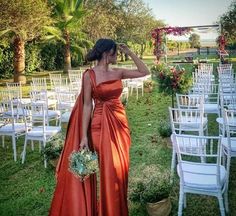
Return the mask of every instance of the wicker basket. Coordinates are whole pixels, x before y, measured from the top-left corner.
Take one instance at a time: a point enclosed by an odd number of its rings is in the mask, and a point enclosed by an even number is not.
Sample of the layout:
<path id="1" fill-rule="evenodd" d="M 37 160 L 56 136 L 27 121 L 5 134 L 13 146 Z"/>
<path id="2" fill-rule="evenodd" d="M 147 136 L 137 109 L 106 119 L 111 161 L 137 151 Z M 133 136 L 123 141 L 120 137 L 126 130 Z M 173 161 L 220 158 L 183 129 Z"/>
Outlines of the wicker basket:
<path id="1" fill-rule="evenodd" d="M 148 212 L 149 216 L 168 216 L 170 214 L 171 210 L 171 205 L 170 198 L 165 198 L 167 199 L 164 199 L 158 202 L 154 203 L 147 203 L 146 207 Z"/>
<path id="2" fill-rule="evenodd" d="M 153 91 L 153 87 L 152 86 L 150 87 L 144 87 L 144 92 L 147 93 L 151 93 Z"/>

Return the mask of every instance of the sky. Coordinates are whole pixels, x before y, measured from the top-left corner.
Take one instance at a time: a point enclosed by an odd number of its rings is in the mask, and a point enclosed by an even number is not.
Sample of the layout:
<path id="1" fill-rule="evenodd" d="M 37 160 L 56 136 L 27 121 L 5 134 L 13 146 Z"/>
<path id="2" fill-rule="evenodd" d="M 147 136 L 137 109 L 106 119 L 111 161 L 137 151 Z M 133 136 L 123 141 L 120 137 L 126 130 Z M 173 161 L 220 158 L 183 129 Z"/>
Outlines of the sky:
<path id="1" fill-rule="evenodd" d="M 219 19 L 219 17 L 227 11 L 230 5 L 233 0 L 144 0 L 145 3 L 151 8 L 154 15 L 157 19 L 161 19 L 169 26 L 189 26 L 204 25 L 208 25 L 215 24 Z M 207 33 L 203 33 L 195 32 L 200 35 L 201 39 L 215 39 L 218 34 L 213 30 Z M 184 37 L 179 37 L 180 40 L 184 39 Z"/>

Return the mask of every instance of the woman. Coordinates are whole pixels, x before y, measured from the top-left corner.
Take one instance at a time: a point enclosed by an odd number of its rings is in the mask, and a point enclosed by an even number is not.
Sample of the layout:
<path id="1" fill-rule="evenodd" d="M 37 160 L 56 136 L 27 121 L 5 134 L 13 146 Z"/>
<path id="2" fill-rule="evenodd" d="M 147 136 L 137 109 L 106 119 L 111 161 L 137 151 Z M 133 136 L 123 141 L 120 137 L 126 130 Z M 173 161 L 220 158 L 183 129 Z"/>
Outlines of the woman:
<path id="1" fill-rule="evenodd" d="M 122 91 L 122 79 L 142 77 L 150 73 L 145 65 L 126 45 L 122 44 L 118 47 L 122 52 L 130 56 L 136 65 L 138 69 L 131 70 L 116 68 L 109 68 L 109 64 L 114 64 L 117 60 L 117 45 L 112 39 L 99 39 L 96 43 L 92 50 L 87 56 L 87 61 L 97 61 L 97 65 L 84 73 L 81 93 L 72 112 L 68 127 L 65 145 L 57 169 L 57 184 L 49 215 L 74 216 L 128 216 L 127 196 L 129 159 L 130 135 L 127 121 L 124 109 L 120 99 Z M 84 182 L 81 182 L 68 171 L 68 157 L 73 150 L 79 149 L 86 148 L 95 149 L 99 157 L 100 172 L 99 203 L 96 202 L 96 179 L 95 174 Z M 95 106 L 92 111 L 92 101 L 94 101 Z"/>

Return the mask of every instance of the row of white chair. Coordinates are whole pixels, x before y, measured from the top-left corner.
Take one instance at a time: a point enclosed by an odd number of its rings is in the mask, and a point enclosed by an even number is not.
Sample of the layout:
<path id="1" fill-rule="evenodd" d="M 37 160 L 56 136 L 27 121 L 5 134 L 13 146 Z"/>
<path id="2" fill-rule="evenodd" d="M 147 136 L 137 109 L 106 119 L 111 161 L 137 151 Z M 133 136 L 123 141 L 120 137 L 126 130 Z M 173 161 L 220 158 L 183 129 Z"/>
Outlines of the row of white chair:
<path id="1" fill-rule="evenodd" d="M 50 139 L 61 131 L 60 123 L 58 123 L 54 126 L 49 125 L 49 121 L 53 119 L 57 121 L 60 117 L 60 112 L 54 114 L 54 111 L 50 112 L 47 107 L 45 103 L 40 103 L 22 104 L 17 109 L 21 110 L 21 114 L 16 118 L 14 110 L 16 105 L 11 101 L 1 101 L 0 105 L 1 109 L 0 122 L 1 122 L 0 127 L 0 136 L 2 136 L 3 148 L 4 146 L 4 137 L 9 135 L 12 139 L 12 143 L 14 159 L 16 162 L 17 158 L 16 141 L 20 136 L 25 136 L 24 148 L 22 154 L 22 164 L 25 160 L 27 141 L 30 140 L 35 141 L 39 141 L 45 148 L 46 144 Z M 47 166 L 47 162 L 45 157 L 44 162 L 45 167 Z"/>
<path id="2" fill-rule="evenodd" d="M 171 141 L 172 139 L 173 149 L 171 165 L 171 171 L 172 177 L 176 164 L 176 154 L 178 159 L 177 172 L 180 178 L 179 206 L 178 211 L 178 216 L 182 215 L 183 207 L 186 207 L 186 194 L 189 193 L 201 194 L 214 196 L 218 198 L 221 215 L 225 215 L 225 211 L 229 212 L 228 203 L 228 185 L 230 170 L 230 165 L 231 157 L 236 155 L 236 109 L 232 109 L 233 100 L 230 101 L 230 105 L 226 103 L 226 95 L 220 90 L 220 84 L 214 84 L 212 74 L 212 69 L 210 65 L 206 66 L 201 65 L 197 73 L 201 78 L 196 79 L 193 88 L 188 95 L 177 94 L 177 108 L 169 108 L 169 112 L 172 131 Z M 208 136 L 208 122 L 206 113 L 217 113 L 221 121 L 221 127 L 222 133 L 218 136 Z M 202 72 L 198 72 L 203 69 L 206 70 L 206 75 Z M 232 99 L 232 94 L 227 97 Z"/>

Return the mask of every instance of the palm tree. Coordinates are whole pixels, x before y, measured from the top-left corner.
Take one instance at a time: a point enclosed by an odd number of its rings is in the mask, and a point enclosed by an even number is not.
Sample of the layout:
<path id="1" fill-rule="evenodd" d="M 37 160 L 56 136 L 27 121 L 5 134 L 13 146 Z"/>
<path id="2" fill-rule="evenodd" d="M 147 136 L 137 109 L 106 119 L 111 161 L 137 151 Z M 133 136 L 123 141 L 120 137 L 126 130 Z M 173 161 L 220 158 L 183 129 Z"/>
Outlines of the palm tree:
<path id="1" fill-rule="evenodd" d="M 36 39 L 40 37 L 43 33 L 43 26 L 47 25 L 51 25 L 52 21 L 51 17 L 51 11 L 46 2 L 47 1 L 41 0 L 36 1 L 34 0 L 17 0 L 19 1 L 11 0 L 0 0 L 0 18 L 0 37 L 6 36 L 13 44 L 14 54 L 14 82 L 18 82 L 21 81 L 24 85 L 26 82 L 26 78 L 24 74 L 25 66 L 25 43 Z"/>
<path id="2" fill-rule="evenodd" d="M 54 7 L 54 16 L 53 16 L 56 20 L 56 27 L 48 27 L 47 30 L 51 34 L 48 38 L 62 41 L 65 45 L 64 50 L 64 72 L 68 73 L 68 71 L 71 67 L 71 52 L 70 48 L 76 49 L 80 52 L 85 52 L 80 48 L 84 47 L 88 47 L 90 44 L 90 42 L 86 40 L 83 34 L 80 29 L 82 21 L 82 19 L 85 15 L 85 11 L 83 9 L 83 1 L 81 0 L 51 0 L 49 1 Z M 77 35 L 75 34 L 79 34 L 82 38 L 78 39 L 77 37 L 77 41 L 81 42 L 76 45 L 72 43 L 71 36 Z M 82 43 L 82 47 L 78 45 Z"/>

